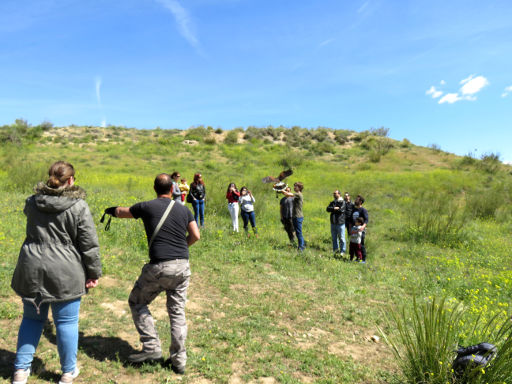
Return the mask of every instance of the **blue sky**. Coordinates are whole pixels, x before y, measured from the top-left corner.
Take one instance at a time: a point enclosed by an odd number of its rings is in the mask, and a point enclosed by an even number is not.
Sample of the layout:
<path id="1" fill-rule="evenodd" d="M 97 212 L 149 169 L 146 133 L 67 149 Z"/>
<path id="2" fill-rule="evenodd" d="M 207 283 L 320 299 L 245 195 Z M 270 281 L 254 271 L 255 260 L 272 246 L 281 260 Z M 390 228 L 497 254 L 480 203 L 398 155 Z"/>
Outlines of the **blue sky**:
<path id="1" fill-rule="evenodd" d="M 444 150 L 462 155 L 471 152 L 478 157 L 487 152 L 500 153 L 503 161 L 512 161 L 512 1 L 366 0 L 273 0 L 1 0 L 0 5 L 0 124 L 8 124 L 21 117 L 34 124 L 47 120 L 56 125 L 120 125 L 139 128 L 186 128 L 202 124 L 225 128 L 275 125 L 313 127 L 321 126 L 358 131 L 381 126 L 389 128 L 391 137 L 399 140 L 406 138 L 419 145 L 436 144 Z"/>

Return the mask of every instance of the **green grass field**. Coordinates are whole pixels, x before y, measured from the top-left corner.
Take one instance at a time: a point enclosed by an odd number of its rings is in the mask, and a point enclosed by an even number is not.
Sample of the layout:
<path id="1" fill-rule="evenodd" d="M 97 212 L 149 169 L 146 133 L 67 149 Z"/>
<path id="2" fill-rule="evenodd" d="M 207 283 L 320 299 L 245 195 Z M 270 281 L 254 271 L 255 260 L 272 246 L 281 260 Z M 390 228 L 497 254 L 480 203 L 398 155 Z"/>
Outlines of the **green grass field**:
<path id="1" fill-rule="evenodd" d="M 459 157 L 431 148 L 418 147 L 406 141 L 397 142 L 372 131 L 358 134 L 344 131 L 264 128 L 238 132 L 238 144 L 232 135 L 201 127 L 185 132 L 157 130 L 141 131 L 118 128 L 71 127 L 46 129 L 32 137 L 4 133 L 0 151 L 3 168 L 0 172 L 0 246 L 0 383 L 10 383 L 18 328 L 22 314 L 21 301 L 10 288 L 10 281 L 25 234 L 24 202 L 36 181 L 43 180 L 49 164 L 60 159 L 71 162 L 77 170 L 77 183 L 88 192 L 87 201 L 96 220 L 101 249 L 104 277 L 82 302 L 78 359 L 82 371 L 78 383 L 403 383 L 397 363 L 379 330 L 391 335 L 397 333 L 387 315 L 402 306 L 410 309 L 414 297 L 419 303 L 442 297 L 465 308 L 464 316 L 456 325 L 461 346 L 481 341 L 471 327 L 476 318 L 480 323 L 495 316 L 509 318 L 512 293 L 512 237 L 512 168 L 486 158 Z M 187 320 L 189 325 L 187 374 L 180 377 L 156 364 L 133 367 L 126 364 L 126 356 L 140 346 L 127 303 L 128 294 L 147 256 L 147 245 L 141 221 L 114 219 L 108 233 L 99 222 L 104 207 L 129 204 L 154 198 L 152 183 L 156 173 L 178 171 L 191 182 L 194 172 L 202 172 L 207 187 L 206 224 L 200 241 L 190 249 L 192 274 L 187 307 Z M 329 217 L 325 210 L 335 189 L 365 196 L 370 218 L 367 234 L 368 263 L 364 265 L 340 261 L 332 257 Z M 279 200 L 271 188 L 260 181 L 265 176 L 278 174 L 288 164 L 295 170 L 287 184 L 304 182 L 304 233 L 308 247 L 301 255 L 289 246 L 279 219 Z M 256 216 L 260 238 L 231 233 L 225 194 L 229 182 L 250 187 L 256 199 Z M 31 383 L 56 382 L 60 374 L 54 327 L 49 323 L 38 347 Z M 162 294 L 151 306 L 165 351 L 170 343 L 169 325 Z"/>

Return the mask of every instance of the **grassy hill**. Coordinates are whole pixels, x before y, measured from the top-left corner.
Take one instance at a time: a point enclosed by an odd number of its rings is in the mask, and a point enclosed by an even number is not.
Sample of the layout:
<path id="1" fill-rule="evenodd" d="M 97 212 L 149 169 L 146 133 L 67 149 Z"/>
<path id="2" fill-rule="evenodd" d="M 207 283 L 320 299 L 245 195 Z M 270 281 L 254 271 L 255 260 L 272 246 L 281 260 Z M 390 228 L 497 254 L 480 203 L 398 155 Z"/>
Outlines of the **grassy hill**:
<path id="1" fill-rule="evenodd" d="M 512 293 L 512 262 L 509 255 L 512 244 L 512 167 L 501 164 L 497 155 L 459 157 L 442 151 L 434 144 L 428 148 L 390 139 L 385 128 L 359 132 L 321 128 L 314 129 L 274 127 L 237 129 L 229 132 L 202 126 L 186 130 L 141 130 L 121 128 L 30 126 L 21 121 L 0 128 L 0 148 L 2 167 L 0 173 L 0 243 L 2 247 L 0 277 L 0 382 L 9 383 L 21 313 L 21 303 L 10 288 L 10 280 L 25 233 L 24 201 L 37 181 L 43 180 L 50 163 L 62 159 L 71 162 L 77 170 L 77 183 L 88 191 L 87 201 L 97 222 L 104 272 L 99 286 L 83 299 L 81 314 L 81 337 L 78 360 L 82 368 L 79 382 L 100 383 L 314 383 L 376 383 L 404 381 L 390 348 L 373 336 L 381 336 L 379 329 L 392 336 L 397 332 L 386 316 L 403 306 L 409 310 L 414 297 L 420 304 L 441 296 L 465 309 L 456 334 L 461 345 L 481 341 L 471 326 L 477 318 L 480 324 L 493 317 L 508 318 Z M 127 304 L 128 293 L 147 258 L 147 245 L 141 221 L 114 219 L 109 233 L 98 223 L 104 208 L 114 205 L 126 205 L 153 198 L 152 182 L 157 173 L 178 171 L 191 182 L 194 172 L 202 172 L 207 188 L 206 225 L 200 241 L 191 248 L 192 277 L 187 312 L 189 326 L 187 375 L 180 377 L 157 365 L 135 368 L 126 364 L 126 356 L 140 346 Z M 365 196 L 370 218 L 367 236 L 368 265 L 345 263 L 332 257 L 329 218 L 326 208 L 336 188 Z M 260 182 L 263 177 L 277 174 L 289 165 L 295 171 L 287 183 L 304 182 L 304 232 L 308 247 L 302 255 L 289 247 L 279 219 L 279 201 L 269 185 Z M 250 187 L 256 199 L 256 218 L 260 233 L 257 239 L 231 233 L 225 194 L 229 182 Z M 31 382 L 40 383 L 55 381 L 59 367 L 54 327 L 48 326 L 39 346 Z M 166 351 L 171 338 L 162 295 L 151 306 Z"/>

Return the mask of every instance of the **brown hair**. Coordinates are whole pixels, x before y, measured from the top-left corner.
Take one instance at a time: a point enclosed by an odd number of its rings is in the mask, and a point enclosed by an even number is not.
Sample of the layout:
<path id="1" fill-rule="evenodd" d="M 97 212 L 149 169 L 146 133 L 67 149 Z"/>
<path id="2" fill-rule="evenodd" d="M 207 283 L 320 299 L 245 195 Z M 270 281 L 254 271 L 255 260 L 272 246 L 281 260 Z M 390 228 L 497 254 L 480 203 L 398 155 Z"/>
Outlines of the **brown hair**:
<path id="1" fill-rule="evenodd" d="M 198 183 L 204 185 L 204 181 L 202 180 L 201 173 L 198 173 L 194 174 L 194 176 L 193 182 L 196 186 Z"/>
<path id="2" fill-rule="evenodd" d="M 295 185 L 293 186 L 297 186 L 300 192 L 302 192 L 304 188 L 304 186 L 302 182 L 297 182 L 293 184 Z"/>
<path id="3" fill-rule="evenodd" d="M 75 173 L 74 167 L 70 163 L 63 161 L 57 161 L 51 165 L 48 172 L 49 176 L 47 183 L 48 186 L 52 188 L 58 188 L 63 186 L 70 178 L 70 177 L 74 177 Z"/>

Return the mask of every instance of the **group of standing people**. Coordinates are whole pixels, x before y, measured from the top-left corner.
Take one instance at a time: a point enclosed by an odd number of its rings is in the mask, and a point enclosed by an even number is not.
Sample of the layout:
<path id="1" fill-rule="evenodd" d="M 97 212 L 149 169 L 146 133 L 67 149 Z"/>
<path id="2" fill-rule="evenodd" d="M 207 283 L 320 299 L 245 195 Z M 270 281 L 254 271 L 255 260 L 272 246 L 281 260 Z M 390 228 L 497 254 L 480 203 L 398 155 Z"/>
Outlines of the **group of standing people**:
<path id="1" fill-rule="evenodd" d="M 235 183 L 229 183 L 226 193 L 226 198 L 228 202 L 228 210 L 230 214 L 232 223 L 232 228 L 233 232 L 239 232 L 238 218 L 239 210 L 242 217 L 245 232 L 249 237 L 248 226 L 250 223 L 256 238 L 258 233 L 256 225 L 255 212 L 254 207 L 255 199 L 251 191 L 244 185 L 239 192 Z"/>
<path id="2" fill-rule="evenodd" d="M 366 264 L 366 250 L 365 245 L 366 229 L 369 219 L 368 212 L 363 206 L 365 200 L 363 196 L 358 195 L 353 204 L 349 193 L 345 191 L 343 199 L 339 190 L 335 190 L 333 194 L 334 200 L 328 204 L 326 211 L 330 213 L 331 232 L 334 257 L 339 257 L 343 258 L 347 251 L 347 247 L 345 237 L 345 229 L 349 235 L 350 241 L 349 250 L 350 260 L 357 260 Z"/>
<path id="3" fill-rule="evenodd" d="M 35 194 L 26 199 L 24 213 L 27 217 L 26 238 L 21 248 L 11 285 L 23 301 L 23 317 L 19 330 L 14 369 L 13 384 L 25 384 L 30 374 L 34 354 L 51 307 L 56 328 L 57 344 L 63 374 L 58 384 L 71 384 L 80 373 L 76 363 L 78 343 L 78 321 L 81 298 L 88 290 L 97 286 L 102 273 L 98 239 L 93 218 L 85 200 L 86 192 L 75 184 L 75 170 L 71 164 L 60 160 L 50 167 L 48 181 L 37 184 Z M 170 175 L 162 173 L 155 178 L 153 188 L 156 194 L 156 199 L 135 204 L 130 207 L 113 206 L 106 209 L 104 213 L 119 218 L 142 219 L 148 241 L 149 261 L 143 268 L 129 296 L 128 301 L 134 323 L 142 345 L 142 350 L 127 357 L 132 364 L 162 359 L 162 347 L 148 305 L 164 290 L 167 295 L 167 308 L 171 325 L 171 339 L 169 364 L 173 372 L 184 374 L 187 358 L 185 344 L 187 333 L 185 306 L 190 276 L 189 247 L 200 239 L 199 225 L 204 226 L 205 188 L 201 173 L 195 173 L 193 183 L 188 187 L 177 171 Z M 364 198 L 359 194 L 353 204 L 347 192 L 342 199 L 339 191 L 333 193 L 334 199 L 329 205 L 333 251 L 342 256 L 346 253 L 345 228 L 350 236 L 350 259 L 356 257 L 362 262 L 366 261 L 365 232 L 369 214 L 363 206 Z M 306 249 L 302 232 L 303 216 L 303 183 L 295 182 L 292 193 L 288 187 L 282 191 L 283 197 L 280 202 L 281 220 L 291 242 L 296 238 L 299 251 Z M 234 183 L 230 183 L 226 193 L 234 231 L 238 233 L 238 214 L 240 209 L 246 233 L 249 222 L 257 235 L 254 207 L 255 197 L 244 185 L 239 192 Z M 194 207 L 194 216 L 184 205 L 185 200 Z"/>

